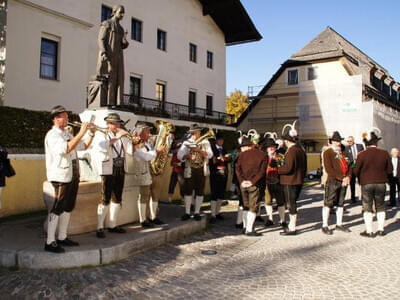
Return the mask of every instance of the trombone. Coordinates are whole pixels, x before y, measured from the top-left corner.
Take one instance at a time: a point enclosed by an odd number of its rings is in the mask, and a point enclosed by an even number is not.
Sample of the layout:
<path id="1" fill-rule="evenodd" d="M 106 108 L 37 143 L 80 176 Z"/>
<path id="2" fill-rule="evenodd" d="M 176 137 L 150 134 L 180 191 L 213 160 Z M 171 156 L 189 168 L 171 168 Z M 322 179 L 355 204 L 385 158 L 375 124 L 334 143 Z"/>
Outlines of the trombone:
<path id="1" fill-rule="evenodd" d="M 93 128 L 93 127 L 98 131 L 103 132 L 101 133 L 106 134 L 108 133 L 108 129 L 107 128 L 103 128 L 96 125 L 92 123 L 87 123 L 90 125 L 88 126 Z M 68 122 L 67 125 L 75 127 L 81 127 L 82 125 L 82 123 L 75 121 L 73 122 Z"/>

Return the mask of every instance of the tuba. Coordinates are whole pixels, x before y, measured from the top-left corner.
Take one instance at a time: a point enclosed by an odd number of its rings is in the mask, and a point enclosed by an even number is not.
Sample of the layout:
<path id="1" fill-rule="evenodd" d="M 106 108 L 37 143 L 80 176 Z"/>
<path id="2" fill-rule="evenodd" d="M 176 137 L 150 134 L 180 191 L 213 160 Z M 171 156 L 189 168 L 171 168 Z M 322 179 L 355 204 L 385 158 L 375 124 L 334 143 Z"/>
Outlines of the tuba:
<path id="1" fill-rule="evenodd" d="M 170 123 L 165 121 L 157 120 L 155 125 L 158 129 L 158 133 L 154 145 L 155 150 L 161 146 L 165 146 L 165 151 L 158 154 L 150 163 L 151 171 L 153 175 L 160 175 L 163 171 L 168 160 L 168 154 L 172 144 L 172 140 L 169 135 L 172 130 L 174 126 Z"/>
<path id="2" fill-rule="evenodd" d="M 190 160 L 190 167 L 193 168 L 199 168 L 203 167 L 205 160 L 205 159 L 202 154 L 196 151 L 192 151 L 191 149 L 191 154 L 195 155 L 195 158 L 192 160 Z M 195 142 L 196 146 L 198 146 L 202 147 L 202 143 L 206 140 L 207 140 L 211 138 L 215 138 L 215 134 L 213 130 L 210 127 L 206 134 L 203 134 L 205 135 L 199 137 Z"/>

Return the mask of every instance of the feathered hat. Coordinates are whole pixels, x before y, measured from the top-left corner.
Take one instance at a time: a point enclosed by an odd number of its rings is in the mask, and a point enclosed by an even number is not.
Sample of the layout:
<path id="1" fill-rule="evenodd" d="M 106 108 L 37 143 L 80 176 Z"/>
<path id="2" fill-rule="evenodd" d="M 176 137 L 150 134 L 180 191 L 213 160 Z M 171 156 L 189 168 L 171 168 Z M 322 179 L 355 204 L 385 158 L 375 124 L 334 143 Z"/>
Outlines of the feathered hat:
<path id="1" fill-rule="evenodd" d="M 370 132 L 364 132 L 362 135 L 363 141 L 367 146 L 372 145 L 381 140 L 381 137 L 378 137 L 381 135 L 381 131 L 380 129 L 376 127 L 372 127 L 369 131 Z"/>
<path id="2" fill-rule="evenodd" d="M 298 133 L 296 129 L 295 130 L 295 125 L 297 121 L 296 119 L 293 123 L 294 124 L 287 124 L 283 127 L 282 132 L 282 138 L 283 140 L 287 140 L 292 142 L 296 142 L 298 137 Z M 290 129 L 286 130 L 287 126 Z"/>

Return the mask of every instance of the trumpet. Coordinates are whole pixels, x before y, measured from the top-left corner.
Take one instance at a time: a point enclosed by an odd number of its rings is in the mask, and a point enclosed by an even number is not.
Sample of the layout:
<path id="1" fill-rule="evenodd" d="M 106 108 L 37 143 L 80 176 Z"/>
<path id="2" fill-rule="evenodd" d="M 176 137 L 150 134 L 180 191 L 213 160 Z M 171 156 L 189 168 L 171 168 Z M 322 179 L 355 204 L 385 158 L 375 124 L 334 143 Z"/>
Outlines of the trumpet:
<path id="1" fill-rule="evenodd" d="M 95 128 L 97 132 L 98 131 L 103 132 L 101 133 L 106 134 L 108 133 L 108 129 L 107 128 L 103 128 L 96 125 L 92 123 L 87 123 L 89 124 L 89 128 Z M 82 125 L 82 123 L 75 121 L 73 122 L 68 122 L 67 125 L 70 126 L 77 127 L 81 127 Z"/>

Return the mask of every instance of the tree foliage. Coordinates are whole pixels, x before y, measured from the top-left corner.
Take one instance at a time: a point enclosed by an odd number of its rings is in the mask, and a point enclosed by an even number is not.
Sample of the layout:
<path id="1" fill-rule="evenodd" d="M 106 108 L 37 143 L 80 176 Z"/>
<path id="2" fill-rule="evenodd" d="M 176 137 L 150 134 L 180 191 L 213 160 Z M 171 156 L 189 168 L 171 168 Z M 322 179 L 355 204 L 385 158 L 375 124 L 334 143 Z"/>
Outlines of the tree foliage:
<path id="1" fill-rule="evenodd" d="M 233 114 L 235 118 L 235 122 L 246 109 L 249 104 L 249 102 L 248 95 L 244 95 L 240 90 L 235 89 L 235 91 L 230 93 L 229 97 L 227 97 L 226 106 L 226 112 L 229 114 Z"/>

